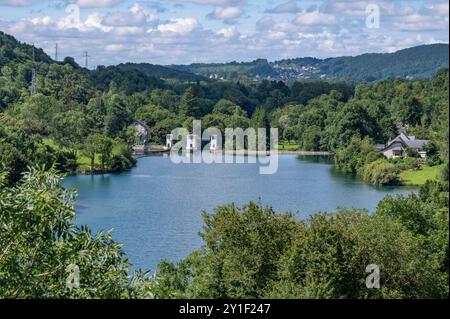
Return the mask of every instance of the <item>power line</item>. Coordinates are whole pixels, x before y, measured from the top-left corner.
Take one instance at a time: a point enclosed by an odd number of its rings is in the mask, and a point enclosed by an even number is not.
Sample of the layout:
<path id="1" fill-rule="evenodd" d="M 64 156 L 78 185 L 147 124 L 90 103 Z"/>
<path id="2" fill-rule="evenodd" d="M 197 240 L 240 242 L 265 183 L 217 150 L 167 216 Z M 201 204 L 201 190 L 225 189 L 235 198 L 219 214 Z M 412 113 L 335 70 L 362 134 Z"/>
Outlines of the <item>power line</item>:
<path id="1" fill-rule="evenodd" d="M 88 68 L 88 59 L 90 56 L 88 55 L 88 51 L 85 51 L 83 56 L 85 59 L 85 68 Z"/>

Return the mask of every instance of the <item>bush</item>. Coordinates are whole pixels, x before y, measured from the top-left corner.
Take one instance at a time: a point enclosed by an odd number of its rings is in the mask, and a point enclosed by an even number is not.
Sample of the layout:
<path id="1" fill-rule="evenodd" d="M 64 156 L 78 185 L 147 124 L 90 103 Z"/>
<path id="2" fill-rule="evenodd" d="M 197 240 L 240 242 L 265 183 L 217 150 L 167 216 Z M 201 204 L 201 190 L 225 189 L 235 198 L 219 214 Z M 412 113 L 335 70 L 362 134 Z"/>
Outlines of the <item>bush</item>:
<path id="1" fill-rule="evenodd" d="M 437 144 L 432 141 L 430 142 L 424 146 L 424 151 L 428 152 L 427 153 L 427 164 L 430 166 L 434 166 L 442 164 L 442 160 L 439 153 L 439 148 Z"/>
<path id="2" fill-rule="evenodd" d="M 63 172 L 72 172 L 76 171 L 77 167 L 77 160 L 75 155 L 73 152 L 61 150 L 62 151 L 56 151 L 56 167 L 58 171 Z"/>
<path id="3" fill-rule="evenodd" d="M 436 166 L 442 164 L 442 161 L 439 155 L 432 155 L 434 156 L 427 157 L 427 159 L 426 161 L 428 165 L 432 167 L 432 166 Z"/>
<path id="4" fill-rule="evenodd" d="M 307 221 L 298 221 L 290 214 L 275 214 L 271 208 L 252 203 L 240 208 L 233 205 L 222 206 L 213 214 L 204 214 L 205 227 L 202 236 L 206 245 L 176 265 L 166 262 L 162 263 L 153 280 L 154 297 L 189 298 L 446 298 L 448 294 L 448 268 L 444 267 L 448 250 L 448 214 L 439 220 L 432 212 L 433 206 L 423 212 L 412 207 L 424 207 L 419 197 L 405 199 L 399 198 L 389 198 L 375 214 L 354 210 L 341 210 L 336 213 L 321 213 L 312 215 Z M 380 269 L 381 289 L 367 289 L 365 284 L 366 266 L 376 264 Z"/>
<path id="5" fill-rule="evenodd" d="M 398 169 L 402 171 L 405 170 L 410 170 L 417 169 L 419 168 L 419 164 L 416 158 L 410 157 L 404 157 L 400 158 L 396 158 L 391 160 L 391 164 L 392 162 Z"/>
<path id="6" fill-rule="evenodd" d="M 54 170 L 46 171 L 31 168 L 14 187 L 5 187 L 5 174 L 0 174 L 0 298 L 125 298 L 129 292 L 128 264 L 120 245 L 112 240 L 110 233 L 93 234 L 85 227 L 78 228 L 72 223 L 75 216 L 74 205 L 75 192 L 66 191 L 60 184 L 61 179 Z M 66 280 L 70 274 L 69 266 L 77 265 L 80 271 L 80 288 L 71 290 L 67 288 Z"/>
<path id="7" fill-rule="evenodd" d="M 110 164 L 111 171 L 115 172 L 119 172 L 127 170 L 132 168 L 136 164 L 136 160 L 133 156 L 132 152 L 127 144 L 119 142 L 114 148 Z"/>
<path id="8" fill-rule="evenodd" d="M 356 136 L 351 139 L 350 144 L 346 147 L 338 150 L 335 156 L 335 164 L 337 169 L 342 172 L 352 174 L 356 174 L 361 175 L 362 172 L 365 166 L 366 165 L 383 157 L 381 153 L 373 147 L 373 144 L 371 140 L 367 138 L 361 139 Z"/>
<path id="9" fill-rule="evenodd" d="M 365 166 L 363 176 L 364 181 L 371 184 L 378 185 L 395 185 L 399 184 L 399 169 L 394 165 L 385 160 L 378 160 Z"/>

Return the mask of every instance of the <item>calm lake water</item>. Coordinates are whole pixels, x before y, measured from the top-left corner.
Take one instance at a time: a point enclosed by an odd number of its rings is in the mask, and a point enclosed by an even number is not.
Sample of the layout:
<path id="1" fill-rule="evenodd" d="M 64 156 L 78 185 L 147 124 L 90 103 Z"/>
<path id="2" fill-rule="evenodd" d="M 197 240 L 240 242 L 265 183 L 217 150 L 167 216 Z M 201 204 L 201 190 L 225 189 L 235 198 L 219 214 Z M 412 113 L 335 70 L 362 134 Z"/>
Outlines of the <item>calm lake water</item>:
<path id="1" fill-rule="evenodd" d="M 90 176 L 68 176 L 63 183 L 69 188 L 75 187 L 78 191 L 76 224 L 85 224 L 95 231 L 113 229 L 113 238 L 124 244 L 124 249 L 133 264 L 133 268 L 155 269 L 160 259 L 180 260 L 203 244 L 197 233 L 202 230 L 201 210 L 212 212 L 216 206 L 233 202 L 240 205 L 252 200 L 272 205 L 276 211 L 291 211 L 299 218 L 306 218 L 312 213 L 319 211 L 331 211 L 338 207 L 375 209 L 379 201 L 387 194 L 406 194 L 415 190 L 411 188 L 372 187 L 356 179 L 337 174 L 329 161 L 316 158 L 300 159 L 293 155 L 281 155 L 279 159 L 279 169 L 275 175 L 260 175 L 256 164 L 226 165 L 228 164 L 173 164 L 168 157 L 147 157 L 139 159 L 137 167 L 127 173 Z"/>

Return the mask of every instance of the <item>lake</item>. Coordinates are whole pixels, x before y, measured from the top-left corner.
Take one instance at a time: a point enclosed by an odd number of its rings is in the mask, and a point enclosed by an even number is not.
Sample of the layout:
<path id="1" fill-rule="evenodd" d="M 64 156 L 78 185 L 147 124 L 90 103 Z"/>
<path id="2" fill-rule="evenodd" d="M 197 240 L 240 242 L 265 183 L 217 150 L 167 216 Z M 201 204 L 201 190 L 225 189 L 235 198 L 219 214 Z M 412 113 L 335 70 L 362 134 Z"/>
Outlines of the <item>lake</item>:
<path id="1" fill-rule="evenodd" d="M 212 212 L 215 207 L 232 202 L 241 205 L 251 200 L 271 205 L 279 212 L 292 211 L 298 219 L 305 219 L 313 212 L 334 210 L 338 207 L 375 209 L 378 203 L 385 195 L 406 194 L 415 190 L 414 188 L 396 187 L 376 187 L 368 185 L 357 179 L 336 173 L 332 164 L 329 160 L 317 158 L 299 158 L 294 155 L 280 155 L 278 172 L 273 175 L 259 175 L 259 167 L 255 164 L 173 164 L 168 157 L 158 156 L 139 158 L 136 168 L 126 173 L 88 176 L 68 176 L 64 181 L 64 185 L 70 188 L 74 187 L 78 190 L 76 224 L 87 225 L 95 231 L 113 229 L 113 239 L 124 244 L 124 249 L 134 268 L 155 269 L 160 260 L 165 259 L 176 261 L 186 257 L 193 250 L 201 247 L 202 242 L 198 235 L 202 228 L 201 210 Z"/>

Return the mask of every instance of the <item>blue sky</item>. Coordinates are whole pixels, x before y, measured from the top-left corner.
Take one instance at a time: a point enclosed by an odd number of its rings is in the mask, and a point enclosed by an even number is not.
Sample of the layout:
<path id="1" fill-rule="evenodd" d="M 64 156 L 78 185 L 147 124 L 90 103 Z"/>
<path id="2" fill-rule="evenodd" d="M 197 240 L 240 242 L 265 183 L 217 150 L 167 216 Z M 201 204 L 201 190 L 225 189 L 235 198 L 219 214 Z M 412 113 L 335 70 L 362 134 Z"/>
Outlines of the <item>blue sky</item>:
<path id="1" fill-rule="evenodd" d="M 72 56 L 81 64 L 83 51 L 89 51 L 91 67 L 102 64 L 107 65 L 125 62 L 147 62 L 157 64 L 184 64 L 199 62 L 249 61 L 258 58 L 277 59 L 309 56 L 326 57 L 360 54 L 370 52 L 392 52 L 402 48 L 431 43 L 448 43 L 449 6 L 447 0 L 422 0 L 418 1 L 376 0 L 365 1 L 357 0 L 170 0 L 163 1 L 111 0 L 0 0 L 0 30 L 13 35 L 19 39 L 43 48 L 53 57 L 56 42 L 59 48 L 59 57 Z"/>

